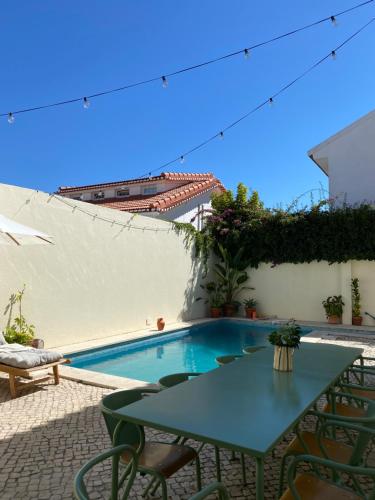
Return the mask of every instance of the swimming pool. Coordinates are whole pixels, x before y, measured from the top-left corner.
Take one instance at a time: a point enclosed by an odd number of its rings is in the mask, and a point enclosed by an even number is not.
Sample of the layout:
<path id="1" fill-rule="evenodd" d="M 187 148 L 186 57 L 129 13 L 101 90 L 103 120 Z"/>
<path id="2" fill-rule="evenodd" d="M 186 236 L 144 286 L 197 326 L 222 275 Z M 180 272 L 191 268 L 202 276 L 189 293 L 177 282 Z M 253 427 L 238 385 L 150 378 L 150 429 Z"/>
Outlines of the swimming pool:
<path id="1" fill-rule="evenodd" d="M 267 345 L 267 337 L 270 332 L 276 329 L 278 325 L 266 324 L 256 324 L 244 321 L 224 319 L 219 321 L 204 323 L 139 341 L 134 341 L 68 355 L 72 362 L 70 366 L 103 373 L 151 382 L 156 382 L 164 375 L 177 372 L 205 372 L 217 367 L 215 360 L 217 356 L 228 354 L 240 354 L 245 346 Z M 302 328 L 303 336 L 313 330 L 307 328 Z"/>

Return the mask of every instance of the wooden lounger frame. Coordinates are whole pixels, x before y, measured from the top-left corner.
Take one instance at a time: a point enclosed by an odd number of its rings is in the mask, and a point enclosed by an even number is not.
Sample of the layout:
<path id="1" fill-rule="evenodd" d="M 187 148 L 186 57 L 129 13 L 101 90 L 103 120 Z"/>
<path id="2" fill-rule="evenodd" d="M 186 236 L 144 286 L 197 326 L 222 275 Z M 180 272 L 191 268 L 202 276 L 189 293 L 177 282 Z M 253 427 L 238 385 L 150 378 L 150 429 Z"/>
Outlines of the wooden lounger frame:
<path id="1" fill-rule="evenodd" d="M 0 372 L 8 373 L 9 377 L 10 392 L 12 398 L 17 398 L 17 391 L 21 390 L 28 387 L 28 386 L 37 384 L 46 381 L 50 379 L 51 375 L 49 374 L 45 376 L 30 380 L 26 382 L 25 381 L 19 382 L 21 381 L 16 380 L 16 377 L 21 377 L 26 379 L 31 377 L 33 372 L 45 370 L 52 368 L 55 385 L 59 384 L 60 379 L 59 374 L 59 365 L 67 363 L 71 363 L 69 359 L 62 359 L 52 363 L 41 365 L 31 368 L 27 369 L 23 369 L 14 367 L 8 365 L 0 364 Z"/>

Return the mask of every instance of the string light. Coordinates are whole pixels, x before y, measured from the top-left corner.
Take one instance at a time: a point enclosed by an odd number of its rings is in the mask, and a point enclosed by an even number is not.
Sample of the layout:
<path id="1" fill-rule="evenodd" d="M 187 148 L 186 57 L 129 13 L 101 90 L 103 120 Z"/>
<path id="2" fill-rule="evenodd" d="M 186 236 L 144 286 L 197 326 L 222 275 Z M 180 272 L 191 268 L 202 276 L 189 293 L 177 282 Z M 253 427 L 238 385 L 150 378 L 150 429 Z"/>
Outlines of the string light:
<path id="1" fill-rule="evenodd" d="M 332 17 L 336 21 L 338 17 L 349 13 L 373 3 L 375 0 L 366 0 L 361 3 L 329 16 L 302 26 L 290 31 L 255 44 L 245 49 L 241 49 L 191 66 L 182 68 L 176 71 L 169 73 L 164 76 L 158 76 L 139 81 L 96 93 L 86 96 L 87 100 L 102 96 L 127 90 L 138 86 L 150 84 L 162 79 L 163 87 L 167 87 L 168 84 L 167 77 L 183 74 L 221 61 L 227 60 L 228 58 L 235 57 L 241 54 L 246 57 L 253 50 L 278 41 L 284 38 L 289 37 L 301 32 L 312 28 L 326 22 L 333 22 Z M 84 100 L 86 98 L 80 97 L 55 102 L 48 104 L 20 109 L 13 111 L 13 115 L 21 113 L 31 112 L 70 104 Z M 4 112 L 0 116 L 6 116 L 9 114 Z"/>
<path id="2" fill-rule="evenodd" d="M 267 105 L 267 103 L 272 106 L 276 97 L 285 92 L 332 56 L 336 56 L 337 51 L 341 49 L 356 37 L 370 25 L 375 21 L 375 17 L 372 18 L 355 32 L 347 38 L 331 52 L 326 55 L 306 69 L 305 71 L 278 90 L 273 96 L 262 102 L 236 120 L 231 123 L 219 132 L 206 139 L 199 144 L 184 152 L 184 157 L 186 157 L 194 152 L 203 148 L 218 137 L 223 137 L 225 132 L 236 126 L 244 120 Z M 175 163 L 179 160 L 180 156 L 165 163 L 151 171 L 153 173 L 164 169 Z M 136 179 L 143 179 L 146 174 L 143 174 Z"/>
<path id="3" fill-rule="evenodd" d="M 250 55 L 250 50 L 246 48 L 244 50 L 244 55 L 245 59 L 249 59 Z"/>
<path id="4" fill-rule="evenodd" d="M 336 52 L 334 49 L 331 53 L 331 56 L 333 60 L 337 60 L 336 59 L 337 55 L 336 57 Z"/>
<path id="5" fill-rule="evenodd" d="M 182 155 L 180 158 L 180 162 L 181 164 L 185 163 L 185 157 Z"/>
<path id="6" fill-rule="evenodd" d="M 15 118 L 13 114 L 14 113 L 9 112 L 8 115 L 8 116 L 7 120 L 9 124 L 13 124 L 15 120 Z"/>
<path id="7" fill-rule="evenodd" d="M 90 100 L 86 97 L 84 97 L 83 100 L 83 106 L 86 110 L 87 109 L 89 108 L 91 103 L 90 104 Z"/>
<path id="8" fill-rule="evenodd" d="M 220 139 L 223 140 L 224 138 L 224 133 L 222 130 L 219 134 Z"/>
<path id="9" fill-rule="evenodd" d="M 331 22 L 334 27 L 337 27 L 337 21 L 335 16 L 333 14 L 330 18 Z"/>

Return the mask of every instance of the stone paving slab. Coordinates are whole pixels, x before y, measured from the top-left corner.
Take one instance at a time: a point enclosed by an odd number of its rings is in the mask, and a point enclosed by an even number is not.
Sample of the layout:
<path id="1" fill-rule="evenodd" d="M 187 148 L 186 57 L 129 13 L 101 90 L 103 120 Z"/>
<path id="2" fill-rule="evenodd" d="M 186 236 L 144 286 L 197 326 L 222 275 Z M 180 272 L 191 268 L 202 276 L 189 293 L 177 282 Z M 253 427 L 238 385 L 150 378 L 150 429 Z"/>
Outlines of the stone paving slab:
<path id="1" fill-rule="evenodd" d="M 50 383 L 25 389 L 17 399 L 11 400 L 9 395 L 7 379 L 0 375 L 0 500 L 28 500 L 41 499 L 59 500 L 72 498 L 72 481 L 77 470 L 90 458 L 111 446 L 109 441 L 103 420 L 98 408 L 98 403 L 103 395 L 109 393 L 109 389 L 83 384 L 73 381 L 63 379 L 58 387 Z M 239 461 L 231 461 L 231 452 L 224 450 L 222 454 L 223 481 L 228 488 L 231 498 L 242 500 L 254 498 L 255 492 L 255 467 L 252 459 L 246 458 L 247 472 L 249 483 L 246 487 L 242 485 L 241 467 Z M 195 493 L 195 466 L 187 466 L 168 481 L 170 498 L 174 500 L 185 500 Z M 276 498 L 280 460 L 290 435 L 277 448 L 274 456 L 267 459 L 265 467 L 265 499 Z M 110 476 L 110 464 L 104 464 L 96 469 L 89 477 L 89 489 L 93 499 L 105 498 Z M 215 480 L 215 466 L 213 448 L 207 444 L 201 454 L 203 477 L 203 483 L 208 484 Z M 330 341 L 341 345 L 360 346 L 365 348 L 367 355 L 375 355 L 374 343 L 366 339 L 343 339 Z M 133 488 L 130 499 L 142 500 L 141 494 L 148 481 L 144 478 L 138 478 Z M 159 439 L 171 438 L 148 430 L 148 437 Z M 306 427 L 312 426 L 312 422 L 306 421 Z M 155 498 L 160 498 L 157 493 Z"/>

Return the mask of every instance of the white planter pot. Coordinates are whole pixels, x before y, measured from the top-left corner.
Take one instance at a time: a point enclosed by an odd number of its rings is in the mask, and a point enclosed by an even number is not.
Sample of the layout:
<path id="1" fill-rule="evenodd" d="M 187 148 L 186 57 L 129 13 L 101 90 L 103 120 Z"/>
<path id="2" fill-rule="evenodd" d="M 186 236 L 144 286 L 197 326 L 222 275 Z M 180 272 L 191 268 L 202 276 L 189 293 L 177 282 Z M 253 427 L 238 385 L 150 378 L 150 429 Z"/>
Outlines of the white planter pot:
<path id="1" fill-rule="evenodd" d="M 293 370 L 293 358 L 294 348 L 289 347 L 285 347 L 275 346 L 274 351 L 274 362 L 273 367 L 275 370 L 288 372 Z"/>

